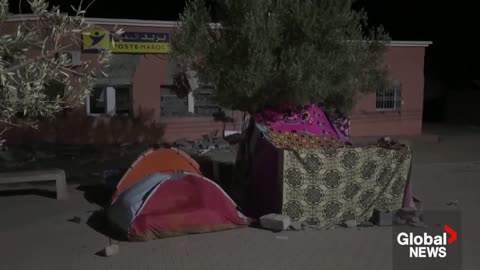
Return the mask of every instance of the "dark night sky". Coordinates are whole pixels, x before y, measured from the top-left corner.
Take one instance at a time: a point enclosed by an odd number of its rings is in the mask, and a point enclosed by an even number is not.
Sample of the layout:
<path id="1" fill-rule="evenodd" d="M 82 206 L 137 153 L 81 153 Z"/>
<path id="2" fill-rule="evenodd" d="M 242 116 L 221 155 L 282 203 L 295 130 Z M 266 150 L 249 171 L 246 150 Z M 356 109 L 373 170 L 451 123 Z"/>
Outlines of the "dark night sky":
<path id="1" fill-rule="evenodd" d="M 447 75 L 461 79 L 479 79 L 477 66 L 480 60 L 480 53 L 472 39 L 473 33 L 477 32 L 479 14 L 475 14 L 476 9 L 473 5 L 456 1 L 454 6 L 451 1 L 411 0 L 357 0 L 356 7 L 364 7 L 369 14 L 370 23 L 384 25 L 393 40 L 424 40 L 433 41 L 434 45 L 427 49 L 426 62 L 426 73 L 443 77 Z M 139 19 L 166 20 L 176 20 L 183 9 L 184 1 L 180 0 L 146 1 L 147 0 L 124 1 L 129 4 L 119 4 L 120 1 L 108 0 L 96 0 L 89 9 L 86 16 L 93 17 Z M 68 10 L 71 4 L 77 5 L 81 0 L 50 0 L 52 4 L 61 6 L 63 10 Z M 18 9 L 18 0 L 13 0 L 11 4 L 11 10 L 16 13 Z M 88 4 L 92 0 L 84 0 L 84 5 Z M 26 0 L 23 0 L 24 4 L 24 11 L 26 8 Z"/>

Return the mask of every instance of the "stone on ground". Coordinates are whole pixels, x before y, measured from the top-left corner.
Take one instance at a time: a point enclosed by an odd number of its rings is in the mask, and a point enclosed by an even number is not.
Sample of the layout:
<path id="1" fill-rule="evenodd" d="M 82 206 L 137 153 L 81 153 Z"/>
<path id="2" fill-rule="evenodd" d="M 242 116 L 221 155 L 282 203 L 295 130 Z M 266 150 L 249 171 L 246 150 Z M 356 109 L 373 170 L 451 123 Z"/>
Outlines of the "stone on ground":
<path id="1" fill-rule="evenodd" d="M 260 224 L 263 228 L 275 231 L 278 231 L 287 230 L 291 224 L 291 219 L 287 216 L 276 214 L 267 214 L 269 215 L 262 216 L 260 219 Z"/>
<path id="2" fill-rule="evenodd" d="M 343 222 L 343 225 L 348 228 L 352 228 L 357 227 L 357 222 L 354 220 L 347 220 Z"/>
<path id="3" fill-rule="evenodd" d="M 82 223 L 82 221 L 81 217 L 77 216 L 76 216 L 72 218 L 68 221 L 78 224 Z"/>
<path id="4" fill-rule="evenodd" d="M 367 220 L 367 221 L 362 222 L 359 226 L 360 227 L 371 227 L 376 225 L 371 222 Z"/>
<path id="5" fill-rule="evenodd" d="M 290 229 L 295 231 L 299 231 L 303 229 L 303 224 L 301 222 L 295 221 L 297 222 L 292 222 L 290 226 L 289 227 Z"/>
<path id="6" fill-rule="evenodd" d="M 373 213 L 372 220 L 371 220 L 375 225 L 380 226 L 389 226 L 393 225 L 394 216 L 392 212 L 391 211 L 387 211 L 375 209 Z"/>
<path id="7" fill-rule="evenodd" d="M 419 226 L 423 227 L 422 216 L 422 211 L 412 208 L 403 208 L 396 211 L 394 217 L 394 223 L 400 225 L 408 224 L 411 225 L 415 226 L 419 225 Z"/>
<path id="8" fill-rule="evenodd" d="M 458 200 L 454 200 L 449 202 L 446 204 L 449 206 L 458 206 L 459 201 Z"/>
<path id="9" fill-rule="evenodd" d="M 110 257 L 119 253 L 119 246 L 117 244 L 113 244 L 104 248 L 103 252 L 102 252 L 105 257 Z"/>

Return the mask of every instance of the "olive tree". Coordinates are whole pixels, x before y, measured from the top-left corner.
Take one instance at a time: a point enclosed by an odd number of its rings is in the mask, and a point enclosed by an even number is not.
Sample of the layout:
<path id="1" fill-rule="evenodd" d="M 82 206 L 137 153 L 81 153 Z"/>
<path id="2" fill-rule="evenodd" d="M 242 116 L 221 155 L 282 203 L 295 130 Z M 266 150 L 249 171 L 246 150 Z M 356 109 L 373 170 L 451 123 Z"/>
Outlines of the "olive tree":
<path id="1" fill-rule="evenodd" d="M 386 85 L 387 71 L 383 61 L 386 45 L 389 39 L 382 29 L 369 27 L 366 22 L 366 13 L 352 9 L 352 0 L 220 0 L 211 1 L 201 0 L 190 0 L 181 16 L 179 28 L 173 39 L 173 58 L 178 64 L 182 72 L 195 71 L 200 79 L 214 84 L 214 95 L 220 106 L 231 109 L 254 113 L 270 107 L 278 107 L 288 104 L 323 103 L 343 114 L 348 114 L 354 105 L 356 93 L 374 91 Z"/>
<path id="2" fill-rule="evenodd" d="M 98 54 L 98 65 L 93 65 L 89 62 L 83 62 L 78 66 L 71 66 L 71 60 L 64 52 L 70 49 L 78 49 L 81 41 L 81 33 L 87 31 L 91 27 L 86 21 L 84 16 L 86 11 L 82 7 L 74 8 L 75 15 L 71 16 L 60 11 L 58 7 L 52 7 L 44 0 L 33 0 L 29 2 L 32 14 L 27 19 L 14 22 L 9 19 L 13 16 L 8 9 L 8 0 L 0 0 L 0 140 L 4 131 L 13 126 L 29 126 L 34 127 L 38 121 L 44 118 L 53 117 L 59 112 L 82 104 L 92 89 L 97 76 L 102 74 L 101 70 L 109 64 L 110 52 L 106 51 Z"/>

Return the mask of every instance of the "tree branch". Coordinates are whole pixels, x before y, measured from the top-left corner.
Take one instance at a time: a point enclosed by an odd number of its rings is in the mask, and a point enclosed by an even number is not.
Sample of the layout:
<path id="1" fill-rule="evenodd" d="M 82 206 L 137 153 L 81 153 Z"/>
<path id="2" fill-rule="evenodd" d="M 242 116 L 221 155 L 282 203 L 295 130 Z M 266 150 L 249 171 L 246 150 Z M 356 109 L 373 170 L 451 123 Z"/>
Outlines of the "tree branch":
<path id="1" fill-rule="evenodd" d="M 8 127 L 4 127 L 2 131 L 0 133 L 0 139 L 2 135 L 8 130 L 10 129 Z M 0 140 L 0 146 L 2 141 L 3 140 Z"/>
<path id="2" fill-rule="evenodd" d="M 71 45 L 66 45 L 52 51 L 51 51 L 45 55 L 41 55 L 30 59 L 20 64 L 10 67 L 5 71 L 10 72 L 12 72 L 24 67 L 37 61 L 41 59 L 44 59 L 52 56 L 61 51 L 62 51 L 67 48 L 71 47 Z"/>
<path id="3" fill-rule="evenodd" d="M 20 127 L 20 125 L 16 124 L 13 123 L 7 120 L 0 119 L 0 123 L 2 123 L 13 126 Z"/>

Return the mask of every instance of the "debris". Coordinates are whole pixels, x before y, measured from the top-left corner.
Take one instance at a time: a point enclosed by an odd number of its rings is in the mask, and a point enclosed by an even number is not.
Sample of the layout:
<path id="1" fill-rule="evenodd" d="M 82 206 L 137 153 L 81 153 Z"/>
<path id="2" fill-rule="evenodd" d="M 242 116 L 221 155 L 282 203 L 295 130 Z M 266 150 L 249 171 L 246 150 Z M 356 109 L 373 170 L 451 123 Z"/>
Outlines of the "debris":
<path id="1" fill-rule="evenodd" d="M 201 140 L 196 143 L 197 147 L 201 149 L 208 149 L 212 146 L 214 146 L 212 142 L 209 140 Z"/>
<path id="2" fill-rule="evenodd" d="M 291 225 L 291 221 L 289 217 L 287 216 L 276 214 L 270 214 L 260 217 L 260 223 L 263 228 L 275 231 L 279 231 L 286 230 Z"/>
<path id="3" fill-rule="evenodd" d="M 357 223 L 356 220 L 347 220 L 343 222 L 343 225 L 348 228 L 352 228 L 357 227 Z"/>
<path id="4" fill-rule="evenodd" d="M 340 227 L 336 225 L 331 225 L 327 227 L 324 229 L 329 230 L 334 230 Z"/>
<path id="5" fill-rule="evenodd" d="M 386 211 L 375 209 L 374 210 L 371 221 L 376 225 L 379 226 L 389 226 L 393 225 L 393 213 L 390 211 Z"/>
<path id="6" fill-rule="evenodd" d="M 422 222 L 423 217 L 422 212 L 416 209 L 412 208 L 404 208 L 400 209 L 395 212 L 394 223 L 399 225 L 403 225 L 407 224 L 410 225 L 417 227 L 423 227 L 423 220 Z"/>
<path id="7" fill-rule="evenodd" d="M 449 202 L 446 204 L 449 206 L 458 206 L 459 201 L 458 200 L 454 200 Z"/>
<path id="8" fill-rule="evenodd" d="M 371 227 L 375 225 L 371 222 L 369 221 L 365 221 L 363 222 L 358 226 L 361 227 Z"/>
<path id="9" fill-rule="evenodd" d="M 229 142 L 227 140 L 223 139 L 216 139 L 214 140 L 215 148 L 217 148 L 221 150 L 225 150 L 230 148 L 231 147 Z"/>
<path id="10" fill-rule="evenodd" d="M 205 154 L 204 150 L 210 149 L 213 150 L 228 150 L 234 148 L 229 141 L 221 137 L 218 137 L 218 130 L 212 132 L 208 134 L 202 135 L 202 138 L 197 140 L 192 140 L 192 141 L 184 139 L 178 140 L 174 143 L 174 146 L 188 153 L 192 153 Z"/>
<path id="11" fill-rule="evenodd" d="M 411 219 L 414 217 L 420 216 L 419 215 L 420 213 L 421 212 L 413 208 L 403 208 L 401 209 L 400 209 L 395 212 L 395 216 L 399 216 L 400 218 L 407 219 Z"/>
<path id="12" fill-rule="evenodd" d="M 199 150 L 200 155 L 203 155 L 211 151 L 213 149 L 201 149 L 203 150 Z"/>
<path id="13" fill-rule="evenodd" d="M 106 257 L 110 257 L 119 253 L 119 246 L 116 244 L 112 244 L 106 247 L 102 250 L 102 255 Z"/>
<path id="14" fill-rule="evenodd" d="M 92 215 L 92 213 L 97 212 L 94 210 L 88 210 L 90 211 L 81 212 L 69 219 L 67 221 L 78 224 L 83 224 L 87 223 L 89 219 Z"/>
<path id="15" fill-rule="evenodd" d="M 224 137 L 228 137 L 234 135 L 240 135 L 241 133 L 241 131 L 229 130 L 225 130 L 223 135 Z"/>
<path id="16" fill-rule="evenodd" d="M 227 135 L 226 135 L 224 139 L 231 144 L 236 144 L 240 142 L 241 140 L 241 134 L 239 133 L 233 133 L 235 134 Z"/>
<path id="17" fill-rule="evenodd" d="M 408 226 L 409 225 L 413 227 L 421 228 L 425 228 L 428 226 L 417 217 L 414 217 L 413 219 L 408 222 Z"/>
<path id="18" fill-rule="evenodd" d="M 310 225 L 306 224 L 304 227 L 305 230 L 308 231 L 318 231 L 322 230 L 322 227 L 319 225 Z"/>
<path id="19" fill-rule="evenodd" d="M 404 219 L 398 216 L 395 216 L 394 219 L 394 224 L 397 225 L 403 225 L 407 224 L 407 221 Z"/>
<path id="20" fill-rule="evenodd" d="M 80 217 L 76 216 L 71 219 L 69 220 L 68 221 L 79 224 L 83 221 L 82 220 Z"/>
<path id="21" fill-rule="evenodd" d="M 183 148 L 192 149 L 194 145 L 194 141 L 192 141 L 185 139 L 181 139 L 174 142 L 174 144 L 175 147 Z"/>
<path id="22" fill-rule="evenodd" d="M 288 240 L 288 236 L 278 235 L 277 234 L 276 239 L 281 240 Z"/>
<path id="23" fill-rule="evenodd" d="M 303 225 L 302 223 L 297 221 L 298 222 L 292 222 L 290 226 L 289 227 L 291 230 L 298 231 L 302 230 L 304 226 Z"/>

